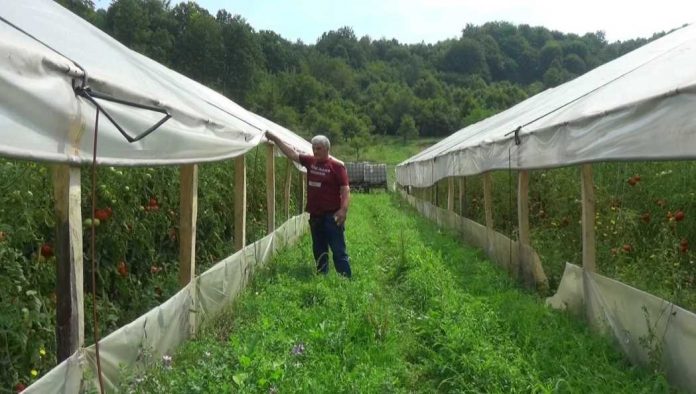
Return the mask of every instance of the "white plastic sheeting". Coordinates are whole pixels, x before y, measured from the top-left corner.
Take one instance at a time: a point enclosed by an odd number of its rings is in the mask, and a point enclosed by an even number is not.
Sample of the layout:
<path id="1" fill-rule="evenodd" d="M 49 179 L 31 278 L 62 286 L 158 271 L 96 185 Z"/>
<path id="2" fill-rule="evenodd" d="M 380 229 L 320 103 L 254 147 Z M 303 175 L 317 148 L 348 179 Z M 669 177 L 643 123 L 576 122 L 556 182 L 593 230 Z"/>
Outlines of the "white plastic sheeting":
<path id="1" fill-rule="evenodd" d="M 93 104 L 75 94 L 73 84 L 79 84 L 85 72 L 87 85 L 96 91 L 118 99 L 166 110 L 172 117 L 153 133 L 137 142 L 129 143 L 102 114 L 99 120 L 98 163 L 112 165 L 147 165 L 195 163 L 219 160 L 240 155 L 262 142 L 263 131 L 270 130 L 300 152 L 311 153 L 311 144 L 290 131 L 246 110 L 220 94 L 169 69 L 148 58 L 130 50 L 98 29 L 51 0 L 0 0 L 0 36 L 0 156 L 59 162 L 79 163 L 91 161 L 96 110 Z M 102 100 L 97 100 L 123 127 L 131 137 L 135 137 L 161 120 L 164 114 Z"/>
<path id="2" fill-rule="evenodd" d="M 405 186 L 426 187 L 445 177 L 472 175 L 495 169 L 527 169 L 553 167 L 594 161 L 627 160 L 682 159 L 696 157 L 696 119 L 693 115 L 696 104 L 696 25 L 690 25 L 648 44 L 564 84 L 540 93 L 503 112 L 460 130 L 398 165 L 396 169 L 398 183 Z M 515 141 L 515 131 L 519 128 L 519 146 Z"/>
<path id="3" fill-rule="evenodd" d="M 271 234 L 219 262 L 165 302 L 100 340 L 100 358 L 105 387 L 110 392 L 116 391 L 122 378 L 123 367 L 137 367 L 139 363 L 157 361 L 164 355 L 171 354 L 177 346 L 189 338 L 193 327 L 198 326 L 205 319 L 233 302 L 236 297 L 245 287 L 254 270 L 268 261 L 276 250 L 295 243 L 308 230 L 308 213 L 291 218 Z M 91 346 L 75 353 L 26 389 L 25 393 L 77 393 L 86 388 L 98 388 L 95 348 Z"/>
<path id="4" fill-rule="evenodd" d="M 584 270 L 580 267 L 567 263 L 557 294 L 547 299 L 547 303 L 555 308 L 572 310 L 577 313 L 586 314 L 588 319 L 593 326 L 613 337 L 616 343 L 633 362 L 642 365 L 658 365 L 665 371 L 670 382 L 688 392 L 696 392 L 696 315 L 667 301 L 617 281 Z"/>

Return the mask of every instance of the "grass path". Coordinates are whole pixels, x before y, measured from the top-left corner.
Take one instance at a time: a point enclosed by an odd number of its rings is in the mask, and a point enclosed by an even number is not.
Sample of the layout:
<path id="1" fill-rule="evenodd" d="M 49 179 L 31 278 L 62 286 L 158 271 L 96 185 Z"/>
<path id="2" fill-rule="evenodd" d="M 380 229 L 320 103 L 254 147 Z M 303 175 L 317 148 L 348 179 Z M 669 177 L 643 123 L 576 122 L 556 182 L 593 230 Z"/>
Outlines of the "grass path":
<path id="1" fill-rule="evenodd" d="M 569 316 L 549 310 L 540 299 L 517 288 L 503 273 L 483 258 L 480 252 L 462 245 L 455 237 L 442 231 L 389 194 L 354 195 L 347 231 L 354 280 L 340 279 L 333 270 L 327 277 L 315 276 L 308 237 L 297 247 L 278 254 L 274 262 L 256 274 L 256 279 L 230 310 L 203 328 L 198 339 L 188 342 L 174 355 L 171 370 L 156 362 L 145 374 L 134 373 L 128 385 L 138 393 L 250 392 L 363 393 L 409 392 L 601 392 L 611 393 L 668 392 L 663 377 L 630 367 L 608 342 L 591 334 L 584 324 Z"/>

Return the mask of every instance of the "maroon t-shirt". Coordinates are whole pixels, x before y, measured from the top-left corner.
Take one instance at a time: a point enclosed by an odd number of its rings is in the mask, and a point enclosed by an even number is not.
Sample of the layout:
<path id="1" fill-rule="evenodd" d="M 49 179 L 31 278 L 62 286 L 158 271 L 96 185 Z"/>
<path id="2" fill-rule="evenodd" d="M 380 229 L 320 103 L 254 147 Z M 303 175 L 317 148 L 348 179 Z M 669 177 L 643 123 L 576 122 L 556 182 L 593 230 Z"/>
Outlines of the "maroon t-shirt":
<path id="1" fill-rule="evenodd" d="M 313 215 L 328 213 L 337 211 L 341 208 L 340 193 L 340 186 L 349 186 L 348 176 L 345 166 L 338 162 L 330 158 L 324 161 L 318 162 L 314 156 L 300 155 L 300 162 L 307 170 L 307 202 L 306 211 Z"/>

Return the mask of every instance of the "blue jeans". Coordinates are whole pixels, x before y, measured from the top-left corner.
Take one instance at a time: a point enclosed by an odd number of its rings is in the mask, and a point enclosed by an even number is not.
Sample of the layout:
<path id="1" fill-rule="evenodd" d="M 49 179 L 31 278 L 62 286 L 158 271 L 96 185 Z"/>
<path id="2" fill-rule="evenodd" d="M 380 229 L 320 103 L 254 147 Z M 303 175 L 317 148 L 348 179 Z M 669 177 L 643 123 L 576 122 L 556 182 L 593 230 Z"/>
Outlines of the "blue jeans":
<path id="1" fill-rule="evenodd" d="M 345 233 L 345 226 L 337 226 L 332 213 L 321 215 L 312 215 L 310 218 L 310 225 L 312 237 L 314 258 L 317 265 L 317 271 L 324 274 L 328 274 L 328 249 L 331 248 L 334 264 L 337 272 L 342 275 L 351 278 L 351 271 L 349 257 L 346 251 Z"/>

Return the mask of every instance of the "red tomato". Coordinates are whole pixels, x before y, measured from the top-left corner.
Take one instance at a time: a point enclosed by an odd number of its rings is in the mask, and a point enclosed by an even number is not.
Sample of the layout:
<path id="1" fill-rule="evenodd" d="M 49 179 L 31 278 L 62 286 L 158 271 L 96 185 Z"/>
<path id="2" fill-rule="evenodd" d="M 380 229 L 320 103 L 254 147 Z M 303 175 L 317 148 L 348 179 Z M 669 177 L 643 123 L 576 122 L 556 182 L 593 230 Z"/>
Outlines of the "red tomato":
<path id="1" fill-rule="evenodd" d="M 126 277 L 128 276 L 128 269 L 126 264 L 125 261 L 119 261 L 117 265 L 117 270 L 119 274 L 120 275 L 125 278 Z"/>
<path id="2" fill-rule="evenodd" d="M 674 219 L 677 221 L 681 221 L 684 219 L 685 215 L 683 211 L 679 210 L 677 211 L 676 211 L 674 215 Z"/>
<path id="3" fill-rule="evenodd" d="M 633 249 L 631 244 L 625 244 L 622 246 L 622 250 L 627 253 L 630 253 Z"/>
<path id="4" fill-rule="evenodd" d="M 19 393 L 25 390 L 26 388 L 26 387 L 21 381 L 14 386 L 15 391 L 18 393 Z"/>
<path id="5" fill-rule="evenodd" d="M 54 254 L 53 248 L 50 244 L 46 243 L 45 243 L 41 246 L 40 253 L 44 258 L 49 258 L 53 256 Z"/>
<path id="6" fill-rule="evenodd" d="M 105 220 L 109 219 L 110 215 L 108 211 L 104 209 L 97 209 L 94 214 L 95 218 L 100 220 L 102 222 L 107 221 Z"/>

